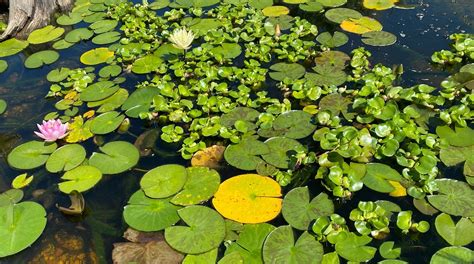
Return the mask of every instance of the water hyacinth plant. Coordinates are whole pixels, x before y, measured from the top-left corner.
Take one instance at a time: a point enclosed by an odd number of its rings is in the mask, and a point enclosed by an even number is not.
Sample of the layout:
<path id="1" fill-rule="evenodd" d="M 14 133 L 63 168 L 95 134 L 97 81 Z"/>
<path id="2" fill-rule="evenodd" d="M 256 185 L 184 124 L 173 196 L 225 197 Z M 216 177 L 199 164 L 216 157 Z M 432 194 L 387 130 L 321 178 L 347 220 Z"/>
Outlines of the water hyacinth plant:
<path id="1" fill-rule="evenodd" d="M 63 124 L 60 119 L 56 119 L 52 120 L 48 120 L 48 121 L 43 120 L 42 124 L 37 124 L 37 126 L 39 130 L 39 132 L 35 131 L 34 133 L 39 137 L 43 139 L 47 142 L 53 142 L 59 139 L 61 139 L 67 136 L 68 124 L 68 123 Z"/>

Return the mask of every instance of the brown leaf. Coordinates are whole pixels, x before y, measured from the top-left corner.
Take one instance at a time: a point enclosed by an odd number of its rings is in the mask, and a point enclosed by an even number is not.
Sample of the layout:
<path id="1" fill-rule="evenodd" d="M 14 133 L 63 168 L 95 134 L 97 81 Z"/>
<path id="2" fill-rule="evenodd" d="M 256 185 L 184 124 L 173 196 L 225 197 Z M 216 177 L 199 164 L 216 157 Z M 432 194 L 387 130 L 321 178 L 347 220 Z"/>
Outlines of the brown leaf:
<path id="1" fill-rule="evenodd" d="M 113 264 L 126 264 L 130 263 L 145 264 L 178 264 L 182 262 L 184 256 L 170 247 L 165 241 L 152 241 L 147 243 L 134 243 L 130 242 L 120 243 L 115 243 L 112 253 Z"/>
<path id="2" fill-rule="evenodd" d="M 197 167 L 208 167 L 214 169 L 218 168 L 220 167 L 219 162 L 223 159 L 223 155 L 225 150 L 224 146 L 217 145 L 213 145 L 213 146 L 206 148 L 195 153 L 191 161 L 191 165 Z"/>

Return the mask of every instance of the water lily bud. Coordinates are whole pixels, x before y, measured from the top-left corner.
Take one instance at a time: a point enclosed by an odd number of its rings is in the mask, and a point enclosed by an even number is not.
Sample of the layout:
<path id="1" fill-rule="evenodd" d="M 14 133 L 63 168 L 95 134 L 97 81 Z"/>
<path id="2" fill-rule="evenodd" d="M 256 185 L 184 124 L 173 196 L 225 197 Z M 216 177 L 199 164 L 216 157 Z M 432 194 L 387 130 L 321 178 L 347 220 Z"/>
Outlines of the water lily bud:
<path id="1" fill-rule="evenodd" d="M 122 122 L 118 128 L 117 132 L 123 134 L 126 133 L 128 131 L 131 125 L 129 118 L 125 118 Z"/>

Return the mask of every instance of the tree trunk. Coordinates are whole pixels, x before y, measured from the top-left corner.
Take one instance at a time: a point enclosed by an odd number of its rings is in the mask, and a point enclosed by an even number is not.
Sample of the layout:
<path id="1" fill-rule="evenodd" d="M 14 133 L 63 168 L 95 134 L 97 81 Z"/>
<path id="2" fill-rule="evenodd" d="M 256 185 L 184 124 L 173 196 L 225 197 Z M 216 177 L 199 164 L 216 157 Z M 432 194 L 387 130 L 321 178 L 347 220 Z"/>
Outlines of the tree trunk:
<path id="1" fill-rule="evenodd" d="M 0 36 L 0 40 L 2 40 L 10 37 L 25 38 L 35 29 L 45 26 L 49 23 L 52 16 L 56 11 L 68 11 L 72 6 L 75 0 L 0 0 L 0 3 L 5 2 L 9 2 L 9 11 L 8 26 L 4 33 Z"/>

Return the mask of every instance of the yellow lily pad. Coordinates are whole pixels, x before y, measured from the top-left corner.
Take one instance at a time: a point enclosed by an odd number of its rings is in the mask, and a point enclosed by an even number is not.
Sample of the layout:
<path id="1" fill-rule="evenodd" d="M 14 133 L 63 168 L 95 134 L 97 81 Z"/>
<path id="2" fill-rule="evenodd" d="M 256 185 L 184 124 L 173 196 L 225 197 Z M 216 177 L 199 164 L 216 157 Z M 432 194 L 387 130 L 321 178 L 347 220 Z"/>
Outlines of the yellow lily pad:
<path id="1" fill-rule="evenodd" d="M 396 189 L 389 193 L 390 196 L 395 197 L 403 197 L 407 195 L 407 192 L 405 187 L 398 182 L 396 181 L 392 181 L 388 180 L 388 182 Z"/>
<path id="2" fill-rule="evenodd" d="M 245 174 L 233 177 L 221 183 L 218 190 L 214 195 L 212 202 L 215 208 L 220 214 L 229 219 L 242 223 L 260 223 L 267 222 L 275 218 L 280 212 L 282 207 L 281 188 L 279 184 L 271 178 L 255 174 Z"/>
<path id="3" fill-rule="evenodd" d="M 191 165 L 194 167 L 207 167 L 215 169 L 216 168 L 220 167 L 219 164 L 222 160 L 224 156 L 224 152 L 226 148 L 226 147 L 218 145 L 214 145 L 212 146 L 199 151 L 194 154 L 191 160 Z"/>
<path id="4" fill-rule="evenodd" d="M 272 17 L 276 17 L 289 14 L 289 10 L 290 11 L 287 7 L 283 6 L 268 6 L 270 7 L 265 7 L 262 11 L 265 16 Z"/>
<path id="5" fill-rule="evenodd" d="M 81 55 L 80 60 L 83 64 L 88 65 L 95 65 L 100 64 L 105 62 L 110 58 L 114 56 L 114 52 L 113 51 L 109 51 L 108 48 L 95 48 L 97 49 L 93 49 L 86 52 Z"/>
<path id="6" fill-rule="evenodd" d="M 359 19 L 350 18 L 343 21 L 340 25 L 342 29 L 348 32 L 354 33 L 357 34 L 363 34 L 368 32 L 377 31 L 381 31 L 383 27 L 381 23 L 376 20 L 372 18 L 363 16 L 365 17 L 357 18 Z"/>
<path id="7" fill-rule="evenodd" d="M 16 189 L 20 189 L 25 187 L 29 185 L 32 181 L 33 180 L 33 176 L 30 176 L 28 177 L 27 173 L 23 173 L 23 174 L 16 176 L 12 182 L 12 187 Z"/>
<path id="8" fill-rule="evenodd" d="M 363 6 L 368 9 L 379 10 L 384 10 L 389 9 L 395 6 L 395 2 L 396 3 L 399 1 L 397 0 L 364 0 L 363 2 Z"/>

